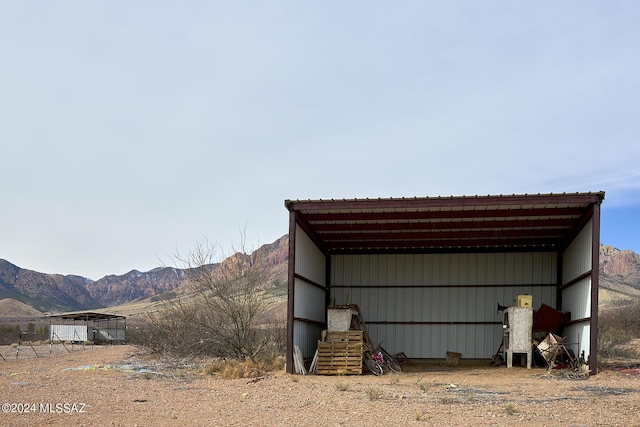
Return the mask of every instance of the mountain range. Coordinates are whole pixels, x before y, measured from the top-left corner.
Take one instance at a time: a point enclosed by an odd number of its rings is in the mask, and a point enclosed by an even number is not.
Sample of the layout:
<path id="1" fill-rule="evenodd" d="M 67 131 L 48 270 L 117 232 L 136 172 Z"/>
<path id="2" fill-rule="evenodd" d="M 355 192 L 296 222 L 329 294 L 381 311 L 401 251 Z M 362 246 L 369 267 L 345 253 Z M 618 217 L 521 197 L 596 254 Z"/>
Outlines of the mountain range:
<path id="1" fill-rule="evenodd" d="M 106 308 L 162 295 L 175 290 L 185 282 L 186 270 L 175 267 L 160 267 L 144 273 L 134 269 L 122 275 L 108 275 L 98 280 L 93 280 L 75 275 L 45 274 L 22 268 L 0 258 L 0 302 L 8 299 L 17 301 L 43 313 Z M 286 282 L 288 247 L 288 236 L 284 236 L 270 244 L 264 245 L 257 249 L 270 272 L 274 285 Z M 13 316 L 8 310 L 6 305 L 0 304 L 0 318 Z M 215 268 L 218 264 L 211 264 L 209 268 Z"/>
<path id="2" fill-rule="evenodd" d="M 13 311 L 30 312 L 24 307 L 29 307 L 41 313 L 107 308 L 144 300 L 158 298 L 167 293 L 176 291 L 185 281 L 185 270 L 174 267 L 161 267 L 145 272 L 132 270 L 122 275 L 108 275 L 96 281 L 75 275 L 44 274 L 21 268 L 0 258 L 0 318 L 12 317 L 16 315 Z M 600 286 L 601 304 L 614 303 L 619 300 L 640 298 L 640 255 L 628 250 L 621 250 L 603 244 L 600 248 Z M 288 250 L 288 236 L 286 235 L 272 243 L 264 245 L 257 249 L 270 271 L 273 288 L 283 288 L 278 294 L 285 299 L 286 291 Z M 218 264 L 212 264 L 210 268 L 215 268 Z"/>

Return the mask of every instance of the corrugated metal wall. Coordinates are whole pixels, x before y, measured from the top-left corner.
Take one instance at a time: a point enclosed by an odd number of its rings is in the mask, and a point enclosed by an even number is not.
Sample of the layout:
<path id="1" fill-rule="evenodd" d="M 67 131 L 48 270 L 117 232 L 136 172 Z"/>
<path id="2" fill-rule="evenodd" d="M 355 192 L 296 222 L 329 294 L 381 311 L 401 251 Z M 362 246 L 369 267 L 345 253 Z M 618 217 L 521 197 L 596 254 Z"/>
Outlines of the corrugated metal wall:
<path id="1" fill-rule="evenodd" d="M 296 225 L 295 269 L 295 273 L 319 284 L 326 285 L 326 271 L 325 258 L 323 254 L 320 250 L 300 227 Z"/>
<path id="2" fill-rule="evenodd" d="M 532 294 L 535 309 L 542 303 L 555 306 L 556 292 L 556 253 L 513 253 L 370 255 L 338 255 L 332 257 L 331 298 L 334 304 L 354 303 L 359 305 L 374 344 L 383 341 L 386 349 L 392 352 L 402 352 L 413 358 L 443 358 L 448 350 L 460 352 L 466 358 L 489 358 L 495 353 L 501 341 L 503 313 L 496 313 L 497 304 L 513 305 L 518 294 Z"/>
<path id="3" fill-rule="evenodd" d="M 51 325 L 50 334 L 50 341 L 63 341 L 82 342 L 94 339 L 92 329 L 85 324 L 79 325 L 55 325 Z"/>
<path id="4" fill-rule="evenodd" d="M 297 276 L 294 280 L 294 320 L 293 343 L 299 347 L 304 357 L 313 357 L 317 347 L 317 341 L 323 328 L 321 325 L 309 321 L 324 323 L 326 319 L 326 291 L 319 286 L 326 286 L 326 260 L 323 254 L 300 227 L 296 225 L 295 272 Z"/>
<path id="5" fill-rule="evenodd" d="M 576 237 L 563 254 L 562 283 L 564 285 L 592 270 L 592 220 L 590 220 Z M 591 319 L 591 276 L 583 278 L 562 290 L 562 311 L 571 313 L 571 319 Z M 590 351 L 590 321 L 584 321 L 565 327 L 563 335 L 567 337 L 566 342 L 573 344 L 571 348 L 577 350 L 576 357 L 584 351 L 588 359 Z"/>

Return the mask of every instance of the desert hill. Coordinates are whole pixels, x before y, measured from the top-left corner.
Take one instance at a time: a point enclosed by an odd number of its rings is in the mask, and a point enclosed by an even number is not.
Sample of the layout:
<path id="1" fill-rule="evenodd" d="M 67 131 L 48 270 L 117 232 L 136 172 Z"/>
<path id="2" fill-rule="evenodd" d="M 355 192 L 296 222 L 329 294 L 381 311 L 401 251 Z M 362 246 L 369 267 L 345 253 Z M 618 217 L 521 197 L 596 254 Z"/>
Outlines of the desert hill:
<path id="1" fill-rule="evenodd" d="M 20 268 L 0 258 L 0 298 L 11 298 L 30 306 L 41 312 L 54 311 L 79 310 L 84 308 L 101 306 L 100 302 L 96 301 L 89 293 L 86 287 L 90 280 L 79 276 L 73 275 L 46 274 Z"/>
<path id="2" fill-rule="evenodd" d="M 19 318 L 23 319 L 28 318 L 38 318 L 43 316 L 43 313 L 26 304 L 11 298 L 0 299 L 0 319 L 8 319 Z"/>

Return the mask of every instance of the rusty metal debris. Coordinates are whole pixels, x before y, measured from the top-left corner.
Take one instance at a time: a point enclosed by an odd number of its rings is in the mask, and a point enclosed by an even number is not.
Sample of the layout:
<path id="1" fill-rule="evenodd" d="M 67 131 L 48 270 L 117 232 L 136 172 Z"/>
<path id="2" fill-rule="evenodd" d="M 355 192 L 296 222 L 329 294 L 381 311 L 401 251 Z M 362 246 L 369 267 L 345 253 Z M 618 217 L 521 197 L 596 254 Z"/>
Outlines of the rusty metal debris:
<path id="1" fill-rule="evenodd" d="M 546 362 L 549 375 L 570 379 L 584 379 L 588 378 L 590 371 L 587 363 L 585 363 L 583 356 L 577 358 L 572 350 L 567 347 L 563 338 L 551 333 L 540 342 L 535 345 Z"/>

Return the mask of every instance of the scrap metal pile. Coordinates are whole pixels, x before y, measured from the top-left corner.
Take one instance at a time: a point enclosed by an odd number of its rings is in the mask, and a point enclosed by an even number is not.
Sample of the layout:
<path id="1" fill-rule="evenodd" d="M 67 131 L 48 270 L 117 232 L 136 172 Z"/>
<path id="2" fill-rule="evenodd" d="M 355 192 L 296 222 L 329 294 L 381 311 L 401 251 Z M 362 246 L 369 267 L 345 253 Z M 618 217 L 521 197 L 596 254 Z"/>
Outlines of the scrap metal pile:
<path id="1" fill-rule="evenodd" d="M 588 376 L 590 372 L 589 368 L 584 359 L 584 354 L 577 358 L 572 350 L 565 345 L 563 338 L 550 332 L 540 343 L 534 342 L 539 355 L 543 358 L 550 373 L 555 373 L 572 378 L 580 378 Z"/>

